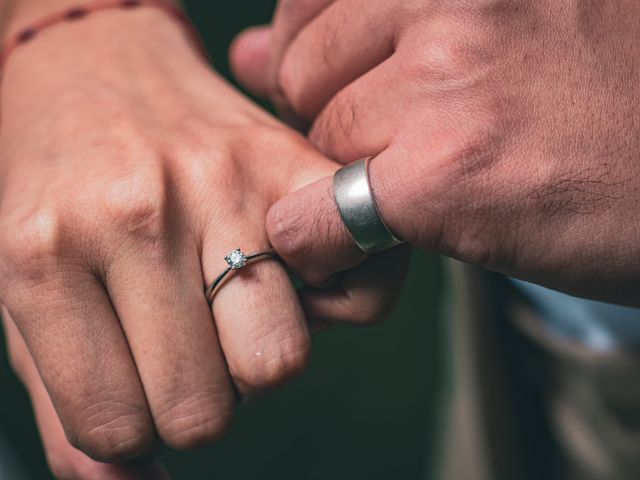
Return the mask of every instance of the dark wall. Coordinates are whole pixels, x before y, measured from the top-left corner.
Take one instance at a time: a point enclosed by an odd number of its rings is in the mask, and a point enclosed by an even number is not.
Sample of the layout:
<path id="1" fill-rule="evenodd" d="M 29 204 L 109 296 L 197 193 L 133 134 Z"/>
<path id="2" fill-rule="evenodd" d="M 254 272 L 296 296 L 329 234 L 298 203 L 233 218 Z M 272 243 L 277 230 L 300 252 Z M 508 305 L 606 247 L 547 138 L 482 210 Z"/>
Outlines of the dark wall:
<path id="1" fill-rule="evenodd" d="M 227 59 L 227 49 L 230 43 L 239 31 L 248 26 L 269 23 L 277 1 L 271 0 L 193 0 L 184 2 L 194 22 L 198 27 L 211 55 L 217 69 L 226 76 L 230 76 Z"/>

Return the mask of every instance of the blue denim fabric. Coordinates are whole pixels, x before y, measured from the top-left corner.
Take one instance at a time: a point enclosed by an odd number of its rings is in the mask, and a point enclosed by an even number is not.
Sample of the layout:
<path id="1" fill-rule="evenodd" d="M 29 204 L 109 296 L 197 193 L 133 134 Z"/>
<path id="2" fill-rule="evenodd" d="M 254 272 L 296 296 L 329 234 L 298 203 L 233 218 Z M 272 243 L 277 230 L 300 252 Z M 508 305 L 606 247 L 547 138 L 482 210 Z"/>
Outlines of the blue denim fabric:
<path id="1" fill-rule="evenodd" d="M 548 328 L 557 335 L 563 338 L 581 342 L 588 346 L 600 350 L 611 350 L 621 347 L 640 348 L 640 309 L 631 308 L 578 298 L 529 283 L 517 280 L 513 280 L 517 287 L 530 299 L 532 303 L 539 311 Z"/>

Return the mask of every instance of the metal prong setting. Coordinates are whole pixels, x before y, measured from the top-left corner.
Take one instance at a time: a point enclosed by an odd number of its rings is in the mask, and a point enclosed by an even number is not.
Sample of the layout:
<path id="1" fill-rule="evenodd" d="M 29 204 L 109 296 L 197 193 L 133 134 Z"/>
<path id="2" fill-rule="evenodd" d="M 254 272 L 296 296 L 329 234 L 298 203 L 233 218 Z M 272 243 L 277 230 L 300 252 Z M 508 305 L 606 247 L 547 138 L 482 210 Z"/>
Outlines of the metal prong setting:
<path id="1" fill-rule="evenodd" d="M 209 303 L 212 304 L 214 293 L 216 289 L 229 273 L 240 270 L 246 267 L 249 262 L 253 260 L 269 257 L 277 258 L 275 251 L 271 250 L 257 252 L 247 255 L 239 248 L 237 248 L 226 255 L 224 259 L 228 266 L 209 286 L 205 291 L 205 295 Z"/>

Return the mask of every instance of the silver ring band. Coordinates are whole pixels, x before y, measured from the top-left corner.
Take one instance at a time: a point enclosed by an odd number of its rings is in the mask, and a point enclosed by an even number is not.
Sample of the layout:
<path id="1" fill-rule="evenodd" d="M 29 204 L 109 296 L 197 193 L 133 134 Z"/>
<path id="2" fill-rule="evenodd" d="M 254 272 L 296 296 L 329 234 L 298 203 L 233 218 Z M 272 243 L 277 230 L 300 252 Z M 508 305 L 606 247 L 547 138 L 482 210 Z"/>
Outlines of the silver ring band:
<path id="1" fill-rule="evenodd" d="M 370 254 L 389 249 L 403 243 L 403 242 L 394 236 L 383 220 L 380 214 L 370 185 L 368 170 L 371 159 L 367 158 L 348 165 L 337 171 L 334 176 L 333 183 L 335 200 L 342 219 L 348 231 L 358 247 L 365 253 Z"/>
<path id="2" fill-rule="evenodd" d="M 272 250 L 260 251 L 247 255 L 239 248 L 232 251 L 225 257 L 228 267 L 209 285 L 205 291 L 205 295 L 210 305 L 213 301 L 214 294 L 217 288 L 228 275 L 232 272 L 240 270 L 246 267 L 250 261 L 262 259 L 268 257 L 277 258 L 277 254 Z"/>

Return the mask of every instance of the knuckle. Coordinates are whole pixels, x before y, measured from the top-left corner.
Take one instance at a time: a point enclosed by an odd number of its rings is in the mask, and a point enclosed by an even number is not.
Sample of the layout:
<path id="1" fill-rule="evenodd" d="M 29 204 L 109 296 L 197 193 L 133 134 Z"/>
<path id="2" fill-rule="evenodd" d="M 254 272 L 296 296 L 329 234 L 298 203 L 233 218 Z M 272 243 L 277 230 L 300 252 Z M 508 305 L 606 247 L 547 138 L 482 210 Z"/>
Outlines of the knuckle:
<path id="1" fill-rule="evenodd" d="M 32 213 L 8 226 L 3 227 L 2 249 L 5 262 L 11 266 L 14 273 L 22 273 L 29 276 L 36 275 L 56 257 L 61 254 L 65 246 L 62 223 L 62 217 L 53 210 L 43 209 Z"/>
<path id="2" fill-rule="evenodd" d="M 163 182 L 148 176 L 140 175 L 140 176 L 118 181 L 110 185 L 106 197 L 106 211 L 107 217 L 112 223 L 118 232 L 138 240 L 153 242 L 157 241 L 164 237 L 166 232 L 168 211 L 167 212 L 166 191 Z"/>
<path id="3" fill-rule="evenodd" d="M 490 65 L 498 54 L 498 48 L 491 39 L 491 33 L 479 28 L 474 29 L 470 32 L 455 23 L 450 26 L 453 31 L 461 31 L 460 35 L 455 36 L 436 34 L 420 44 L 420 48 L 414 49 L 407 49 L 401 69 L 412 78 L 420 78 L 432 93 L 441 97 L 451 94 L 468 98 L 483 84 L 479 80 L 489 73 L 480 66 Z"/>
<path id="4" fill-rule="evenodd" d="M 233 414 L 234 400 L 231 394 L 225 396 L 215 392 L 205 392 L 196 394 L 182 395 L 179 401 L 169 400 L 162 413 L 157 416 L 156 421 L 159 435 L 166 444 L 177 450 L 189 450 L 210 443 L 223 437 L 229 429 Z"/>
<path id="5" fill-rule="evenodd" d="M 457 142 L 452 142 L 439 167 L 441 181 L 438 187 L 456 193 L 451 198 L 451 208 L 447 210 L 442 221 L 442 227 L 438 234 L 436 249 L 446 255 L 450 255 L 467 262 L 477 264 L 485 264 L 490 259 L 492 245 L 486 233 L 495 230 L 490 227 L 491 222 L 499 221 L 500 215 L 495 214 L 494 197 L 500 194 L 501 188 L 499 174 L 494 168 L 500 160 L 501 148 L 498 136 L 485 129 L 478 129 L 471 133 L 459 136 Z"/>
<path id="6" fill-rule="evenodd" d="M 189 158 L 188 162 L 181 163 L 179 171 L 176 175 L 176 181 L 186 185 L 192 185 L 197 186 L 202 184 L 204 178 L 212 185 L 216 185 L 222 191 L 227 191 L 235 187 L 240 188 L 240 183 L 243 179 L 242 165 L 235 159 L 248 157 L 247 151 L 254 147 L 256 138 L 262 138 L 262 126 L 250 125 L 235 125 L 216 126 L 216 138 L 210 142 L 203 143 L 200 139 L 204 136 L 211 134 L 211 130 L 204 132 L 190 145 L 181 148 L 177 155 L 181 158 Z"/>
<path id="7" fill-rule="evenodd" d="M 258 356 L 255 356 L 243 366 L 234 366 L 232 374 L 238 384 L 250 391 L 262 391 L 278 387 L 304 373 L 307 369 L 310 357 L 311 349 L 309 340 L 296 336 L 292 336 L 279 342 L 277 348 L 269 352 L 265 352 Z"/>
<path id="8" fill-rule="evenodd" d="M 104 401 L 95 403 L 84 409 L 72 427 L 66 431 L 69 443 L 89 457 L 99 462 L 110 463 L 121 462 L 145 455 L 153 448 L 155 441 L 155 436 L 153 428 L 147 414 L 138 408 L 112 401 Z"/>
<path id="9" fill-rule="evenodd" d="M 335 97 L 325 108 L 316 119 L 309 133 L 309 138 L 312 143 L 323 152 L 333 155 L 351 147 L 352 139 L 358 124 L 358 107 L 360 104 L 354 94 L 351 90 L 344 90 Z"/>
<path id="10" fill-rule="evenodd" d="M 466 133 L 461 133 L 458 141 L 453 143 L 451 149 L 448 161 L 451 167 L 450 173 L 451 175 L 450 181 L 458 185 L 462 183 L 469 186 L 477 183 L 477 181 L 488 174 L 497 162 L 499 149 L 498 143 L 499 139 L 498 135 L 493 133 L 488 128 L 480 128 Z"/>
<path id="11" fill-rule="evenodd" d="M 151 430 L 140 430 L 132 426 L 124 426 L 120 428 L 114 428 L 110 425 L 106 424 L 97 426 L 69 439 L 71 445 L 84 453 L 89 457 L 99 462 L 110 463 L 120 462 L 136 458 L 147 454 L 152 448 L 154 442 Z"/>
<path id="12" fill-rule="evenodd" d="M 467 51 L 452 41 L 447 41 L 440 43 L 434 43 L 427 45 L 416 54 L 409 68 L 415 74 L 422 75 L 419 77 L 436 81 L 439 89 L 445 89 L 454 86 L 467 74 L 472 73 L 472 63 L 469 59 L 469 55 Z M 448 80 L 453 83 L 447 83 Z"/>

